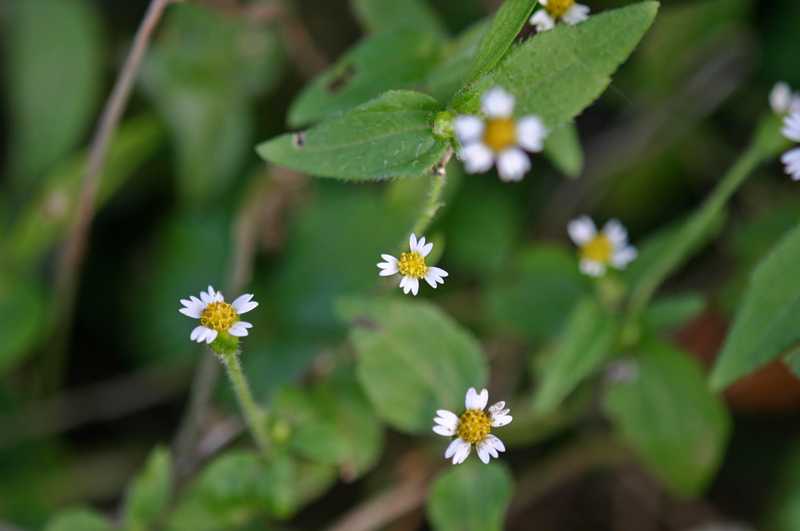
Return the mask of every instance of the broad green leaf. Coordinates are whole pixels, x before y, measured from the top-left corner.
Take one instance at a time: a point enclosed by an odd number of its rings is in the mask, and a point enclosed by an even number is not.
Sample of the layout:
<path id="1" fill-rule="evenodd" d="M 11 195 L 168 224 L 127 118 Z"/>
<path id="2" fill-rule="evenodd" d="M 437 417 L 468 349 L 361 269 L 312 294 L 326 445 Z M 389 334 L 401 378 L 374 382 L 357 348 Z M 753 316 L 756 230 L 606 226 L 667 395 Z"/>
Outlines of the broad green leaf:
<path id="1" fill-rule="evenodd" d="M 569 394 L 585 379 L 599 369 L 612 353 L 611 348 L 615 339 L 618 326 L 617 319 L 603 310 L 594 299 L 585 299 L 575 307 L 564 329 L 560 344 L 543 363 L 539 383 L 534 396 L 534 406 L 539 413 L 548 414 L 558 407 Z"/>
<path id="2" fill-rule="evenodd" d="M 397 1 L 375 0 L 349 0 L 350 7 L 363 27 L 371 33 L 376 34 L 399 27 L 411 28 L 419 30 L 429 34 L 437 34 L 446 35 L 447 31 L 443 20 L 426 0 L 407 0 Z"/>
<path id="3" fill-rule="evenodd" d="M 218 204 L 219 198 L 239 175 L 252 151 L 256 117 L 254 107 L 256 98 L 275 86 L 282 72 L 283 58 L 280 41 L 273 30 L 232 17 L 226 17 L 211 9 L 192 2 L 171 6 L 142 68 L 141 84 L 163 118 L 174 140 L 178 188 L 181 198 L 195 210 Z"/>
<path id="4" fill-rule="evenodd" d="M 94 115 L 99 102 L 104 64 L 99 19 L 94 2 L 80 0 L 23 0 L 9 3 L 5 19 L 6 39 L 6 82 L 11 126 L 10 151 L 12 173 L 26 189 L 45 172 L 85 141 L 85 136 L 94 121 Z"/>
<path id="5" fill-rule="evenodd" d="M 34 352 L 35 348 L 43 338 L 42 328 L 46 326 L 46 318 L 45 314 L 46 306 L 42 287 L 23 276 L 17 276 L 0 276 L 0 376 L 12 368 L 26 357 Z"/>
<path id="6" fill-rule="evenodd" d="M 782 352 L 800 339 L 800 227 L 797 227 L 776 246 L 770 254 L 765 257 L 755 271 L 711 376 L 711 385 L 716 389 L 721 389 L 779 357 Z"/>
<path id="7" fill-rule="evenodd" d="M 577 177 L 582 173 L 584 164 L 584 155 L 577 129 L 574 123 L 567 122 L 553 130 L 545 141 L 543 153 L 558 170 L 568 177 L 573 178 Z"/>
<path id="8" fill-rule="evenodd" d="M 277 413 L 291 428 L 290 446 L 305 457 L 316 462 L 332 464 L 360 475 L 367 471 L 376 461 L 382 448 L 382 431 L 361 388 L 352 374 L 337 374 L 323 384 L 310 389 L 295 387 L 282 389 L 273 399 L 273 405 Z"/>
<path id="9" fill-rule="evenodd" d="M 637 357 L 630 360 L 632 371 L 630 380 L 613 383 L 606 391 L 604 407 L 623 436 L 638 449 L 646 463 L 677 495 L 696 495 L 706 488 L 721 463 L 731 428 L 730 418 L 723 401 L 708 390 L 703 370 L 697 361 L 677 347 L 661 343 L 647 342 Z"/>
<path id="10" fill-rule="evenodd" d="M 289 110 L 288 122 L 291 127 L 301 127 L 362 104 L 389 90 L 414 88 L 421 83 L 428 71 L 439 60 L 441 41 L 436 36 L 418 29 L 404 27 L 378 34 L 363 41 L 346 54 L 331 68 L 309 83 L 294 100 Z"/>
<path id="11" fill-rule="evenodd" d="M 426 510 L 430 521 L 435 531 L 501 531 L 504 527 L 507 511 L 514 489 L 513 477 L 504 464 L 500 462 L 492 462 L 488 466 L 478 461 L 477 456 L 471 455 L 466 462 L 457 466 L 446 468 L 434 481 L 427 501 Z"/>
<path id="12" fill-rule="evenodd" d="M 517 36 L 528 20 L 536 4 L 536 0 L 505 0 L 495 14 L 486 32 L 483 37 L 476 53 L 471 71 L 466 81 L 471 85 L 488 72 L 501 60 Z"/>
<path id="13" fill-rule="evenodd" d="M 58 166 L 44 178 L 40 189 L 31 201 L 27 203 L 12 227 L 8 236 L 8 254 L 3 258 L 8 258 L 14 267 L 24 270 L 43 258 L 61 238 L 68 228 L 72 217 L 85 171 L 86 155 L 82 154 Z M 142 115 L 130 119 L 122 125 L 112 140 L 106 160 L 98 201 L 99 208 L 165 143 L 165 130 L 156 118 L 150 115 Z"/>
<path id="14" fill-rule="evenodd" d="M 391 91 L 340 116 L 328 119 L 310 130 L 300 133 L 286 134 L 263 143 L 257 147 L 258 154 L 270 163 L 298 170 L 312 175 L 350 180 L 371 180 L 398 177 L 419 177 L 429 172 L 445 153 L 447 145 L 434 139 L 432 131 L 433 116 L 444 108 L 430 96 L 410 91 Z"/>
<path id="15" fill-rule="evenodd" d="M 170 500 L 172 491 L 172 463 L 170 451 L 164 447 L 158 447 L 152 451 L 146 464 L 129 486 L 125 498 L 124 507 L 126 526 L 131 529 L 146 529 L 157 522 Z"/>
<path id="16" fill-rule="evenodd" d="M 645 312 L 643 317 L 647 325 L 654 330 L 660 332 L 667 331 L 690 321 L 702 313 L 707 307 L 706 297 L 698 293 L 690 293 L 680 295 L 666 296 L 656 300 Z"/>
<path id="17" fill-rule="evenodd" d="M 561 24 L 550 30 L 537 35 L 512 50 L 495 70 L 495 85 L 503 87 L 516 97 L 517 107 L 514 113 L 521 115 L 533 113 L 542 117 L 548 127 L 554 128 L 572 119 L 598 98 L 611 81 L 610 77 L 629 56 L 652 22 L 658 9 L 658 2 L 647 1 L 596 15 L 577 25 Z"/>
<path id="18" fill-rule="evenodd" d="M 87 509 L 73 509 L 61 513 L 50 519 L 44 528 L 44 531 L 111 531 L 113 528 L 110 522 L 97 512 Z"/>
<path id="19" fill-rule="evenodd" d="M 550 337 L 559 332 L 575 304 L 585 296 L 591 293 L 592 285 L 589 279 L 579 271 L 577 258 L 575 253 L 553 245 L 540 244 L 523 248 L 513 268 L 499 279 L 488 291 L 488 307 L 493 321 L 504 329 L 510 329 L 519 334 L 534 340 Z"/>
<path id="20" fill-rule="evenodd" d="M 359 380 L 378 415 L 398 430 L 409 432 L 429 432 L 436 409 L 458 410 L 463 407 L 464 397 L 469 387 L 482 387 L 486 380 L 486 360 L 476 339 L 433 304 L 422 301 L 412 301 L 407 299 L 380 300 L 344 300 L 339 306 L 341 315 L 350 325 L 349 335 L 357 354 L 357 372 Z"/>
<path id="21" fill-rule="evenodd" d="M 456 93 L 465 88 L 469 72 L 479 45 L 489 25 L 488 21 L 482 20 L 465 29 L 451 44 L 445 46 L 445 58 L 431 70 L 424 81 L 425 92 L 430 94 L 439 101 L 445 103 L 450 101 Z"/>

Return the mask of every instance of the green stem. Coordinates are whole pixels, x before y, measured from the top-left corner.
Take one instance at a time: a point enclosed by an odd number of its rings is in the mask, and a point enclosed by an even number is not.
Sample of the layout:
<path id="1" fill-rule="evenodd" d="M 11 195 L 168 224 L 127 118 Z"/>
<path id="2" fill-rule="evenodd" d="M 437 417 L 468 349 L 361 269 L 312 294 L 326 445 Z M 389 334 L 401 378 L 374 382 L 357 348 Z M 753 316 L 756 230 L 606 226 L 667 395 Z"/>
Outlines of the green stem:
<path id="1" fill-rule="evenodd" d="M 748 176 L 752 173 L 762 160 L 764 154 L 758 142 L 753 142 L 722 178 L 716 187 L 703 204 L 671 239 L 668 250 L 662 253 L 662 259 L 654 265 L 651 273 L 638 284 L 631 295 L 630 304 L 630 315 L 634 317 L 638 315 L 646 308 L 655 292 L 667 277 L 688 257 L 693 247 L 697 245 L 732 196 Z"/>
<path id="2" fill-rule="evenodd" d="M 421 237 L 430 224 L 438 209 L 445 204 L 440 199 L 446 183 L 446 166 L 453 154 L 453 150 L 450 148 L 443 158 L 439 166 L 435 171 L 431 179 L 431 185 L 429 193 L 429 199 L 420 216 L 414 225 L 411 232 L 419 237 Z"/>
<path id="3" fill-rule="evenodd" d="M 231 354 L 224 354 L 219 356 L 228 373 L 239 403 L 243 411 L 251 433 L 260 448 L 265 452 L 269 450 L 270 443 L 267 431 L 267 412 L 256 404 L 246 378 L 242 371 L 240 362 L 238 356 L 238 352 Z"/>

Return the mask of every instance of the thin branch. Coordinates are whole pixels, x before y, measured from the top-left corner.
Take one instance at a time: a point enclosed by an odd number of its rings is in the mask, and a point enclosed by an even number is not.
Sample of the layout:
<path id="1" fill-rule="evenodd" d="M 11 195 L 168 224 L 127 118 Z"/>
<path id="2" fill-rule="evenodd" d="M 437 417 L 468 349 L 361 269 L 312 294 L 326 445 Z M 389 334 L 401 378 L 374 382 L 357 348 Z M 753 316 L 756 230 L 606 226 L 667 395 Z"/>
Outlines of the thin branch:
<path id="1" fill-rule="evenodd" d="M 178 0 L 152 0 L 135 36 L 133 44 L 100 117 L 90 145 L 87 168 L 82 183 L 75 214 L 65 245 L 59 257 L 56 277 L 53 308 L 55 321 L 48 363 L 51 387 L 57 387 L 63 373 L 64 352 L 73 318 L 73 308 L 77 291 L 77 283 L 90 229 L 95 213 L 97 197 L 110 142 L 116 131 L 131 94 L 151 39 L 167 5 Z"/>

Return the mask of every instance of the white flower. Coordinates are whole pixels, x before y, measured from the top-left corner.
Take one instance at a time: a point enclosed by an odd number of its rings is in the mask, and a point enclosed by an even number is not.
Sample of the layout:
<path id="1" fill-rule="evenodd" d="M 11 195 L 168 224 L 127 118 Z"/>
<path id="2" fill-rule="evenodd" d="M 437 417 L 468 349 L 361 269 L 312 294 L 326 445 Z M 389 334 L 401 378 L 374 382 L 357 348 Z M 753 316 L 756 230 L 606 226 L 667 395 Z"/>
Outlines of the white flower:
<path id="1" fill-rule="evenodd" d="M 557 21 L 562 21 L 572 25 L 576 24 L 589 18 L 590 7 L 582 4 L 578 4 L 573 0 L 539 0 L 539 2 L 544 8 L 537 11 L 533 14 L 529 21 L 536 29 L 540 33 L 554 28 Z"/>
<path id="2" fill-rule="evenodd" d="M 217 338 L 220 333 L 226 333 L 238 337 L 248 336 L 248 328 L 252 327 L 251 323 L 240 321 L 239 316 L 250 311 L 259 305 L 252 300 L 253 294 L 243 294 L 230 304 L 225 302 L 222 294 L 209 285 L 208 292 L 200 292 L 200 299 L 191 295 L 189 300 L 180 300 L 184 307 L 178 310 L 183 314 L 201 321 L 201 325 L 196 327 L 191 333 L 190 339 L 199 343 L 205 342 L 210 345 Z"/>
<path id="3" fill-rule="evenodd" d="M 474 444 L 481 462 L 488 464 L 491 456 L 497 458 L 499 452 L 505 452 L 505 447 L 498 437 L 490 434 L 491 428 L 504 426 L 510 423 L 513 419 L 509 414 L 509 409 L 504 409 L 506 403 L 502 401 L 490 406 L 487 416 L 483 411 L 488 402 L 488 391 L 484 388 L 479 395 L 474 387 L 467 391 L 465 402 L 466 410 L 460 417 L 448 410 L 438 410 L 434 421 L 437 425 L 433 427 L 433 431 L 439 435 L 451 437 L 456 436 L 445 452 L 445 458 L 452 458 L 453 465 L 464 462 L 470 453 Z"/>
<path id="4" fill-rule="evenodd" d="M 800 95 L 796 92 L 792 93 L 790 86 L 785 81 L 779 81 L 774 86 L 769 96 L 770 106 L 775 114 L 782 115 L 800 111 Z"/>
<path id="5" fill-rule="evenodd" d="M 582 273 L 592 276 L 601 276 L 605 274 L 607 266 L 611 266 L 617 269 L 624 269 L 638 254 L 636 248 L 628 244 L 628 234 L 624 226 L 616 219 L 609 220 L 604 227 L 602 232 L 598 232 L 594 223 L 589 217 L 585 215 L 568 223 L 568 233 L 575 244 L 579 246 L 580 264 L 580 269 Z"/>
<path id="6" fill-rule="evenodd" d="M 541 118 L 535 115 L 529 115 L 517 120 L 513 117 L 515 98 L 500 87 L 494 87 L 483 97 L 481 107 L 486 116 L 486 120 L 474 115 L 460 116 L 456 118 L 454 125 L 457 136 L 464 148 L 462 156 L 466 171 L 471 174 L 487 172 L 496 161 L 499 178 L 504 181 L 520 181 L 530 168 L 530 161 L 523 149 L 532 152 L 540 152 L 543 148 L 543 142 L 548 133 Z"/>
<path id="7" fill-rule="evenodd" d="M 381 254 L 385 262 L 378 263 L 377 267 L 381 269 L 380 276 L 390 276 L 398 273 L 404 276 L 399 283 L 405 294 L 411 292 L 416 296 L 419 289 L 419 280 L 423 279 L 433 288 L 437 288 L 437 283 L 443 284 L 443 278 L 448 276 L 447 272 L 440 268 L 426 265 L 425 258 L 433 248 L 433 243 L 427 243 L 424 236 L 418 242 L 415 234 L 411 234 L 409 241 L 410 252 L 401 254 L 400 260 L 389 254 Z"/>
<path id="8" fill-rule="evenodd" d="M 800 180 L 800 148 L 794 148 L 783 153 L 780 160 L 785 164 L 785 173 L 791 176 L 793 180 Z M 795 111 L 783 118 L 783 127 L 781 131 L 784 137 L 795 142 L 800 142 L 800 111 Z"/>

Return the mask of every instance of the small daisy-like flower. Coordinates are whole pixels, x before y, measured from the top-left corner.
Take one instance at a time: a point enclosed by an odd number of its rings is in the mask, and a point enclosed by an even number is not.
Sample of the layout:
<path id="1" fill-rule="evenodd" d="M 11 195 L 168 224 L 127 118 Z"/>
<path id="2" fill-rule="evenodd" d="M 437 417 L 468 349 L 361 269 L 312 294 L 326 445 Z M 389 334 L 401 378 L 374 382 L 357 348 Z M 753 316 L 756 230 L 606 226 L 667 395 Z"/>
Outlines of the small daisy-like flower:
<path id="1" fill-rule="evenodd" d="M 539 0 L 539 2 L 544 8 L 537 11 L 533 14 L 528 22 L 535 27 L 538 33 L 549 30 L 555 27 L 556 22 L 562 21 L 572 25 L 576 24 L 589 18 L 589 14 L 590 8 L 585 5 L 576 3 L 575 0 Z"/>
<path id="2" fill-rule="evenodd" d="M 582 273 L 592 276 L 603 276 L 608 266 L 623 270 L 638 254 L 636 248 L 628 244 L 628 237 L 627 230 L 618 220 L 614 219 L 608 221 L 601 232 L 598 232 L 594 223 L 589 217 L 585 215 L 568 223 L 568 233 L 575 244 L 579 247 L 580 269 Z"/>
<path id="3" fill-rule="evenodd" d="M 778 115 L 784 115 L 795 112 L 800 111 L 800 95 L 796 92 L 793 93 L 789 84 L 783 81 L 779 81 L 774 86 L 769 96 L 770 105 L 774 113 Z"/>
<path id="4" fill-rule="evenodd" d="M 377 267 L 381 268 L 380 276 L 390 276 L 398 273 L 403 275 L 399 286 L 403 289 L 405 294 L 411 292 L 416 296 L 418 292 L 420 279 L 424 279 L 431 287 L 436 288 L 438 283 L 443 285 L 443 278 L 448 276 L 447 272 L 440 268 L 426 265 L 425 258 L 433 248 L 433 243 L 426 243 L 425 237 L 420 238 L 418 242 L 415 234 L 411 234 L 409 241 L 410 249 L 409 253 L 401 253 L 400 259 L 388 254 L 381 255 L 385 262 L 378 263 Z"/>
<path id="5" fill-rule="evenodd" d="M 184 307 L 178 310 L 183 314 L 196 319 L 200 319 L 201 324 L 191 332 L 190 339 L 199 343 L 205 342 L 210 345 L 221 335 L 228 335 L 236 337 L 243 337 L 248 335 L 248 328 L 252 327 L 252 323 L 241 321 L 239 316 L 257 307 L 258 303 L 252 300 L 253 294 L 243 294 L 230 304 L 225 302 L 222 294 L 209 286 L 207 292 L 200 292 L 200 299 L 191 295 L 189 300 L 180 300 Z"/>
<path id="6" fill-rule="evenodd" d="M 483 412 L 488 402 L 488 392 L 485 388 L 478 394 L 475 388 L 471 388 L 467 392 L 465 402 L 466 410 L 460 417 L 448 410 L 438 410 L 434 421 L 437 425 L 433 427 L 433 431 L 439 435 L 451 437 L 456 436 L 445 452 L 445 458 L 452 458 L 453 464 L 459 464 L 465 461 L 474 445 L 482 462 L 488 464 L 491 456 L 497 458 L 499 452 L 505 452 L 505 445 L 495 436 L 490 434 L 491 428 L 504 426 L 510 423 L 513 419 L 509 414 L 509 409 L 505 409 L 505 402 L 501 401 L 491 406 L 488 411 L 488 415 Z"/>
<path id="7" fill-rule="evenodd" d="M 486 116 L 486 121 L 475 115 L 459 116 L 454 123 L 455 131 L 463 147 L 463 158 L 466 171 L 471 174 L 487 172 L 496 163 L 499 176 L 502 181 L 520 181 L 530 168 L 530 159 L 523 149 L 532 152 L 540 152 L 543 148 L 543 142 L 548 133 L 541 118 L 535 115 L 529 115 L 517 120 L 513 117 L 515 98 L 500 87 L 494 87 L 482 98 L 481 107 Z"/>
<path id="8" fill-rule="evenodd" d="M 794 148 L 783 153 L 780 160 L 784 163 L 785 167 L 784 171 L 788 175 L 790 175 L 792 179 L 796 181 L 800 180 L 800 148 Z M 783 119 L 783 127 L 781 131 L 784 137 L 795 142 L 800 142 L 800 111 L 794 111 Z"/>

